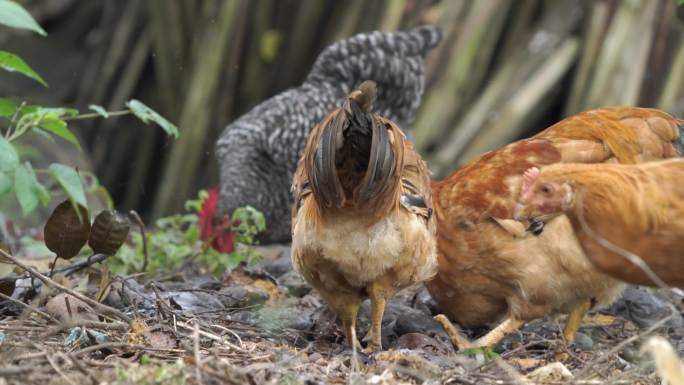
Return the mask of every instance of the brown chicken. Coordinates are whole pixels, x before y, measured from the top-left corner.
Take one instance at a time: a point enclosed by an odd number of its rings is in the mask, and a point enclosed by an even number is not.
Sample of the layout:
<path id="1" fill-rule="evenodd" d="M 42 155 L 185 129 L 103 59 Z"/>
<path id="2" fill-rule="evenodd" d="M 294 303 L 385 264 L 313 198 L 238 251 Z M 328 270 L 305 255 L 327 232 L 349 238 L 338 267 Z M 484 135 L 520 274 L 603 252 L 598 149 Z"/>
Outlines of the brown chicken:
<path id="1" fill-rule="evenodd" d="M 525 172 L 520 199 L 521 204 L 516 210 L 516 217 L 547 221 L 564 213 L 569 219 L 585 254 L 603 272 L 623 281 L 634 284 L 657 286 L 665 285 L 684 286 L 684 259 L 681 254 L 684 247 L 684 158 L 672 159 L 635 165 L 601 164 L 555 164 L 538 169 L 532 168 Z M 637 264 L 630 262 L 630 256 Z"/>
<path id="2" fill-rule="evenodd" d="M 498 150 L 485 153 L 444 180 L 434 183 L 433 196 L 438 226 L 438 275 L 427 285 L 432 295 L 449 318 L 464 326 L 484 325 L 503 320 L 495 329 L 472 344 L 464 338 L 442 314 L 437 317 L 447 330 L 458 347 L 494 346 L 508 333 L 517 329 L 527 321 L 553 313 L 569 313 L 563 334 L 567 341 L 573 340 L 584 314 L 595 304 L 612 301 L 622 287 L 619 283 L 596 270 L 583 253 L 567 217 L 561 215 L 545 223 L 534 221 L 525 224 L 513 219 L 524 171 L 532 167 L 539 167 L 555 163 L 635 163 L 678 156 L 684 153 L 681 133 L 684 127 L 668 114 L 654 109 L 625 107 L 592 110 L 569 117 L 529 139 L 512 143 Z"/>
<path id="3" fill-rule="evenodd" d="M 350 94 L 344 106 L 330 113 L 311 133 L 293 180 L 294 204 L 292 216 L 292 257 L 295 268 L 318 291 L 334 312 L 341 317 L 347 340 L 355 349 L 358 345 L 354 328 L 360 303 L 367 297 L 371 300 L 371 324 L 367 352 L 381 350 L 381 325 L 386 300 L 402 288 L 430 279 L 436 272 L 436 245 L 429 172 L 426 165 L 397 125 L 371 112 L 376 93 L 375 83 L 367 81 Z"/>

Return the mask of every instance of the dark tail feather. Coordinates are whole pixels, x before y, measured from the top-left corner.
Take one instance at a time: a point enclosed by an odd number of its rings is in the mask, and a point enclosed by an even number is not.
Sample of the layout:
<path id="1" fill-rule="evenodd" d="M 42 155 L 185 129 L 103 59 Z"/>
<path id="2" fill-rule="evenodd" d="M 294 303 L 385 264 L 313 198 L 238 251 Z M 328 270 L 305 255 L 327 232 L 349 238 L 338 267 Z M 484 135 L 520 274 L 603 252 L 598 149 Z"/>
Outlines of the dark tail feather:
<path id="1" fill-rule="evenodd" d="M 377 195 L 385 189 L 394 172 L 394 153 L 389 138 L 388 129 L 381 121 L 377 121 L 371 114 L 372 105 L 377 93 L 375 82 L 370 81 L 364 81 L 356 92 L 352 93 L 349 101 L 350 113 L 350 126 L 344 140 L 350 140 L 352 135 L 362 135 L 361 141 L 367 142 L 370 138 L 368 166 L 365 175 L 357 192 L 357 199 L 365 201 Z"/>
<path id="2" fill-rule="evenodd" d="M 367 173 L 358 191 L 359 197 L 361 200 L 365 201 L 382 192 L 389 184 L 389 182 L 394 173 L 395 155 L 389 139 L 388 131 L 384 124 L 374 121 L 372 125 L 372 139 L 370 155 Z"/>
<path id="3" fill-rule="evenodd" d="M 684 121 L 679 121 L 677 125 L 678 126 L 679 134 L 679 138 L 673 142 L 673 145 L 676 150 L 678 155 L 680 156 L 684 156 Z"/>
<path id="4" fill-rule="evenodd" d="M 367 167 L 358 187 L 355 191 L 354 199 L 366 201 L 382 192 L 388 185 L 394 173 L 396 155 L 389 137 L 388 129 L 382 121 L 375 118 L 371 113 L 372 107 L 376 94 L 376 87 L 374 82 L 366 81 L 356 90 L 349 95 L 348 100 L 344 108 L 337 110 L 328 121 L 319 138 L 313 162 L 313 172 L 311 178 L 311 187 L 320 205 L 328 207 L 333 206 L 342 207 L 346 200 L 345 192 L 340 181 L 337 168 L 338 164 L 337 156 L 344 146 L 348 149 L 345 153 L 349 156 L 348 150 L 352 151 L 353 156 L 368 157 Z"/>
<path id="5" fill-rule="evenodd" d="M 311 187 L 320 205 L 329 207 L 333 205 L 340 207 L 344 204 L 345 198 L 344 192 L 338 177 L 336 167 L 336 155 L 339 144 L 338 142 L 345 125 L 345 112 L 340 110 L 336 114 L 325 128 L 321 135 L 314 159 L 313 170 L 311 177 Z"/>

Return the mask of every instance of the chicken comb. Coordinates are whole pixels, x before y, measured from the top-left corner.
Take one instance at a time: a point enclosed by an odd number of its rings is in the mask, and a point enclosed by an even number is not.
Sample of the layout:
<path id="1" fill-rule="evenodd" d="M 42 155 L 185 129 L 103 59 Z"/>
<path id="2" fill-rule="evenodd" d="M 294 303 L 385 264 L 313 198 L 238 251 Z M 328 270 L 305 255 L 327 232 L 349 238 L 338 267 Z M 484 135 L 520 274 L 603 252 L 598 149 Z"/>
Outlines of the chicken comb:
<path id="1" fill-rule="evenodd" d="M 532 192 L 532 188 L 535 182 L 539 176 L 540 172 L 539 168 L 535 167 L 530 167 L 525 171 L 523 175 L 523 179 L 521 189 L 521 198 L 526 199 L 528 195 Z"/>

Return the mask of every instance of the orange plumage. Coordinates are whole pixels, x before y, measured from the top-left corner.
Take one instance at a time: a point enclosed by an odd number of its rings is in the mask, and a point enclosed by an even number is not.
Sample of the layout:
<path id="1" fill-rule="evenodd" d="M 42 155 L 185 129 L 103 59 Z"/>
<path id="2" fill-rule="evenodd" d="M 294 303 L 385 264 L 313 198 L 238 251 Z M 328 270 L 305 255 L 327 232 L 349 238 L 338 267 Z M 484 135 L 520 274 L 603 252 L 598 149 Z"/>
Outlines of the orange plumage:
<path id="1" fill-rule="evenodd" d="M 434 236 L 436 227 L 433 219 L 429 172 L 424 162 L 395 123 L 371 113 L 376 92 L 374 82 L 364 82 L 358 89 L 351 93 L 343 107 L 332 112 L 312 130 L 293 180 L 294 204 L 292 215 L 293 233 L 292 256 L 294 267 L 317 290 L 332 309 L 341 317 L 348 342 L 356 347 L 355 322 L 359 306 L 366 297 L 371 299 L 371 324 L 368 352 L 381 349 L 381 323 L 386 300 L 402 288 L 430 279 L 436 272 L 436 244 Z"/>
<path id="2" fill-rule="evenodd" d="M 558 164 L 527 171 L 516 215 L 528 218 L 533 217 L 548 220 L 560 214 L 567 215 L 582 247 L 589 259 L 602 271 L 620 280 L 635 284 L 655 286 L 659 279 L 670 285 L 684 287 L 684 259 L 682 255 L 684 244 L 684 159 L 679 158 L 634 165 L 602 164 Z M 641 258 L 658 278 L 654 281 L 643 269 L 628 260 L 630 253 Z"/>
<path id="3" fill-rule="evenodd" d="M 529 139 L 519 141 L 482 155 L 442 181 L 434 183 L 433 196 L 438 224 L 438 275 L 427 287 L 447 316 L 463 325 L 483 325 L 505 319 L 497 328 L 474 344 L 493 346 L 509 332 L 515 330 L 525 322 L 553 312 L 570 313 L 564 332 L 566 339 L 572 339 L 585 312 L 595 303 L 611 301 L 619 290 L 621 284 L 597 271 L 587 259 L 576 238 L 567 217 L 559 216 L 547 222 L 540 235 L 536 237 L 525 230 L 529 227 L 541 230 L 538 222 L 524 223 L 514 220 L 514 213 L 524 172 L 530 168 L 559 163 L 635 163 L 678 156 L 684 152 L 680 134 L 684 127 L 668 114 L 654 109 L 626 107 L 592 110 L 569 117 Z M 442 316 L 437 319 L 450 330 L 455 344 L 470 345 Z"/>

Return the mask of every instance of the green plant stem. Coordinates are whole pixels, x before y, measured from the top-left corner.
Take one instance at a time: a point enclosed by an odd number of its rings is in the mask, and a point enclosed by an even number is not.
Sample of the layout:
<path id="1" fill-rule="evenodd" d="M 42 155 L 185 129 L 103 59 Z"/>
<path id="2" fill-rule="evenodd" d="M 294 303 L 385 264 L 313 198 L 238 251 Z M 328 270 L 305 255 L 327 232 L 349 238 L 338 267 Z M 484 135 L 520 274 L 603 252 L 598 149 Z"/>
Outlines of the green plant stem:
<path id="1" fill-rule="evenodd" d="M 69 121 L 80 120 L 96 118 L 100 117 L 104 118 L 104 116 L 98 113 L 87 113 L 89 114 L 84 114 L 71 117 L 65 117 L 58 120 Z M 107 112 L 109 117 L 105 118 L 128 115 L 132 113 L 130 110 L 122 110 L 118 111 Z"/>
<path id="2" fill-rule="evenodd" d="M 109 112 L 107 118 L 98 113 L 90 113 L 69 117 L 65 117 L 45 119 L 41 119 L 37 122 L 29 122 L 29 124 L 25 124 L 18 126 L 12 131 L 12 124 L 11 123 L 5 135 L 6 139 L 11 142 L 17 139 L 27 132 L 31 126 L 36 126 L 44 122 L 57 121 L 70 121 L 90 119 L 101 117 L 107 119 L 111 117 L 123 116 L 132 114 L 131 110 L 122 110 Z"/>

